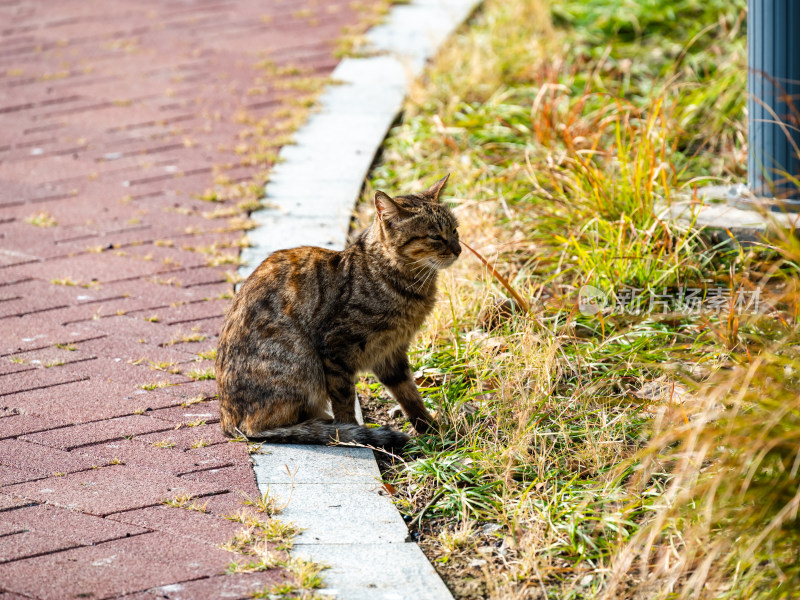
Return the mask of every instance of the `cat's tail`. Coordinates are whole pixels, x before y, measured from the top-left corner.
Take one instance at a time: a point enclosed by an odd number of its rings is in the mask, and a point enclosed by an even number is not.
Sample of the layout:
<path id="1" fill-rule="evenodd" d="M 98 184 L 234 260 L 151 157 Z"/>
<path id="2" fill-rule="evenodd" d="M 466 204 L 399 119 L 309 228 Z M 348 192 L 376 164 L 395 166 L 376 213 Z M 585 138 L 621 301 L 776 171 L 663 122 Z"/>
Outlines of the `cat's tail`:
<path id="1" fill-rule="evenodd" d="M 367 427 L 362 425 L 341 423 L 318 419 L 314 419 L 291 426 L 266 430 L 249 436 L 247 438 L 270 443 L 324 444 L 349 443 L 355 443 L 378 447 L 400 449 L 410 440 L 410 436 L 402 432 L 386 427 Z"/>

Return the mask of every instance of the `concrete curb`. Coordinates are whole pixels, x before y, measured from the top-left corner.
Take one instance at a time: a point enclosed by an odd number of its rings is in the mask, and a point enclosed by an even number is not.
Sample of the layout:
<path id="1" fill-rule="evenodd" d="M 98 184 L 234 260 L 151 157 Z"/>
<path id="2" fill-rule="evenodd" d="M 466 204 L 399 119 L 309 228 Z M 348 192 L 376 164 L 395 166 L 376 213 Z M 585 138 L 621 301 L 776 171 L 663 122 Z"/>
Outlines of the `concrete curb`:
<path id="1" fill-rule="evenodd" d="M 693 227 L 708 232 L 711 238 L 720 241 L 734 239 L 741 243 L 758 243 L 766 239 L 777 237 L 779 231 L 793 231 L 796 235 L 799 228 L 800 215 L 790 212 L 770 211 L 770 200 L 753 198 L 744 186 L 739 184 L 732 186 L 724 185 L 704 187 L 696 191 L 695 198 L 687 194 L 676 196 L 670 204 L 656 207 L 658 219 Z"/>
<path id="2" fill-rule="evenodd" d="M 366 40 L 377 56 L 344 59 L 331 75 L 338 84 L 329 87 L 320 99 L 320 108 L 296 134 L 294 144 L 283 148 L 265 191 L 270 208 L 252 214 L 259 226 L 249 234 L 252 246 L 244 251 L 241 275 L 247 277 L 263 259 L 279 249 L 309 244 L 339 250 L 345 246 L 353 210 L 374 157 L 399 112 L 411 81 L 422 73 L 426 63 L 444 41 L 473 11 L 480 0 L 414 0 L 411 4 L 394 7 L 385 22 L 369 31 Z M 407 528 L 380 482 L 380 474 L 372 451 L 358 448 L 287 445 L 266 445 L 252 457 L 259 489 L 289 501 L 281 516 L 305 529 L 296 541 L 293 554 L 329 565 L 321 595 L 332 595 L 343 600 L 449 600 L 450 593 L 417 545 L 410 540 Z"/>

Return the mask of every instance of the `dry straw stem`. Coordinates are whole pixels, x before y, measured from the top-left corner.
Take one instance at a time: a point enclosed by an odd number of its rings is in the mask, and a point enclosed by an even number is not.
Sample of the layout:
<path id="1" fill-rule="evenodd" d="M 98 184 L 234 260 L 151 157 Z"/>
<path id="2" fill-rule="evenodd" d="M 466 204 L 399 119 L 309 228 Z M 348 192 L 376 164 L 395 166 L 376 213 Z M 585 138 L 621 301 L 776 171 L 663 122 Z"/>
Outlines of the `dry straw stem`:
<path id="1" fill-rule="evenodd" d="M 521 295 L 517 292 L 501 274 L 497 272 L 493 266 L 478 252 L 462 240 L 461 244 L 471 251 L 490 271 L 493 277 L 499 281 L 503 286 L 512 296 L 523 310 L 525 313 L 529 312 L 530 307 L 527 301 L 523 299 Z"/>

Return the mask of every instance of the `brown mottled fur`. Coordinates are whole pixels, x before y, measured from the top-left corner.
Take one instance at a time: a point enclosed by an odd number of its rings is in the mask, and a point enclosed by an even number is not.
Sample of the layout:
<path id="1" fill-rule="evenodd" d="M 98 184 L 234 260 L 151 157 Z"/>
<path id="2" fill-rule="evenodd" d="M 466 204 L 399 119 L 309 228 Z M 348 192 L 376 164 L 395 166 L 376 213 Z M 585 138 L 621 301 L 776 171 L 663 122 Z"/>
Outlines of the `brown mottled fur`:
<path id="1" fill-rule="evenodd" d="M 408 346 L 435 303 L 437 271 L 452 264 L 460 253 L 456 218 L 438 198 L 447 180 L 447 176 L 422 193 L 392 198 L 381 192 L 375 193 L 376 221 L 341 252 L 309 246 L 275 252 L 260 265 L 243 284 L 231 305 L 220 336 L 216 366 L 223 433 L 277 442 L 328 443 L 336 440 L 397 447 L 408 441 L 408 435 L 386 428 L 366 428 L 355 423 L 355 386 L 357 373 L 371 369 L 396 399 L 417 431 L 426 432 L 433 422 L 413 381 L 407 357 Z"/>

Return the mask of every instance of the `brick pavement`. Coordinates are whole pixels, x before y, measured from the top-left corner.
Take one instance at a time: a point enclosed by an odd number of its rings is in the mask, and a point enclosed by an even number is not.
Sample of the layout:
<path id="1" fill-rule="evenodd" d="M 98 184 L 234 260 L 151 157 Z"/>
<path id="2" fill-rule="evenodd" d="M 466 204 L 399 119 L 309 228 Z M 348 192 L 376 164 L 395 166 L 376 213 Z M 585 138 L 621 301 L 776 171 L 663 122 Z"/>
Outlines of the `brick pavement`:
<path id="1" fill-rule="evenodd" d="M 241 509 L 241 495 L 258 493 L 244 446 L 226 441 L 219 433 L 215 383 L 206 378 L 213 368 L 213 351 L 247 228 L 246 211 L 252 209 L 265 174 L 286 136 L 302 119 L 312 93 L 335 65 L 335 39 L 367 15 L 359 6 L 375 8 L 379 0 L 357 3 L 346 0 L 114 0 L 98 3 L 77 0 L 0 0 L 0 557 L 0 597 L 68 598 L 243 597 L 284 579 L 280 571 L 224 576 L 225 567 L 237 556 L 219 548 L 239 527 L 222 516 Z M 169 507 L 162 501 L 189 493 L 207 506 L 206 513 Z"/>

